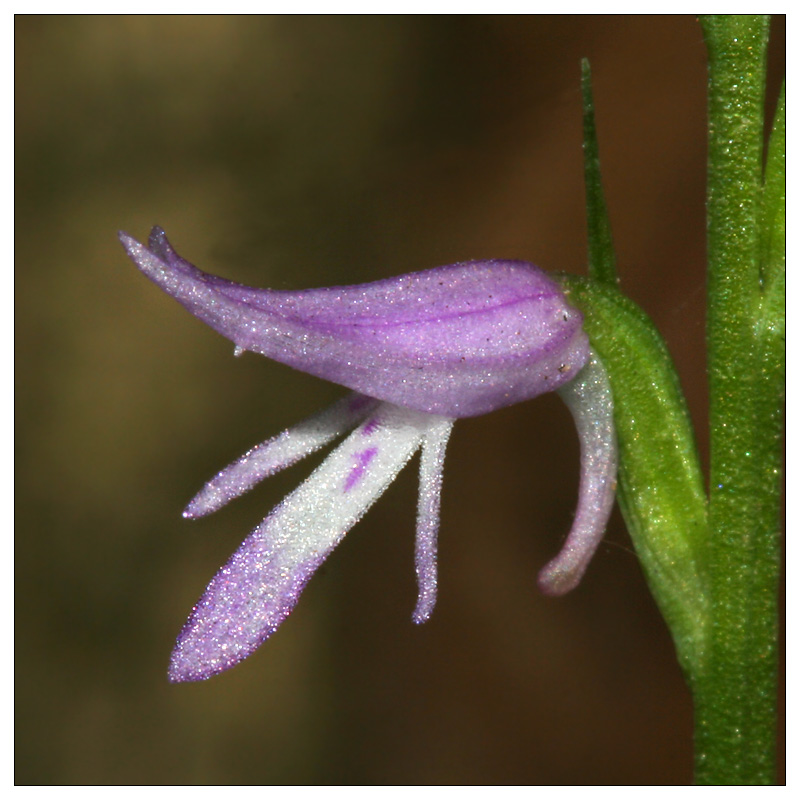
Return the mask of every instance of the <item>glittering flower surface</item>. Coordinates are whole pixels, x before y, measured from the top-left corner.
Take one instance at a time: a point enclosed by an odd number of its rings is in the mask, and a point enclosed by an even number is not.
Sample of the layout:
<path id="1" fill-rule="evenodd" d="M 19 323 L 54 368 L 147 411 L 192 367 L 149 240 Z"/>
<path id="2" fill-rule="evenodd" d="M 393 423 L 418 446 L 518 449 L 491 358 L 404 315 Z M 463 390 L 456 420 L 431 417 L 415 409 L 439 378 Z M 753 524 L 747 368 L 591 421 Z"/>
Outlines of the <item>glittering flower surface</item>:
<path id="1" fill-rule="evenodd" d="M 140 270 L 192 313 L 235 343 L 237 352 L 252 351 L 352 389 L 353 393 L 324 411 L 256 447 L 214 477 L 190 503 L 183 515 L 192 518 L 211 513 L 269 476 L 351 431 L 310 477 L 280 503 L 251 534 L 210 583 L 179 636 L 168 673 L 172 682 L 202 680 L 227 669 L 252 653 L 286 619 L 311 575 L 417 451 L 421 451 L 416 557 L 419 597 L 412 619 L 422 623 L 432 614 L 436 595 L 436 543 L 445 448 L 455 419 L 484 413 L 557 389 L 573 413 L 581 442 L 581 479 L 576 520 L 560 554 L 540 572 L 539 586 L 551 595 L 566 592 L 577 584 L 601 538 L 614 498 L 616 459 L 612 397 L 604 369 L 590 347 L 579 312 L 570 306 L 560 286 L 539 269 L 525 262 L 491 260 L 452 265 L 362 285 L 295 291 L 254 289 L 204 273 L 176 254 L 161 228 L 153 228 L 147 247 L 120 233 L 121 243 Z"/>
<path id="2" fill-rule="evenodd" d="M 569 306 L 559 286 L 541 270 L 527 263 L 511 261 L 484 261 L 446 266 L 363 285 L 291 291 L 250 288 L 201 272 L 175 253 L 162 230 L 154 228 L 147 248 L 122 233 L 122 243 L 141 271 L 190 311 L 244 350 L 255 352 L 367 395 L 413 409 L 456 418 L 479 415 L 547 392 L 570 380 L 587 361 L 589 345 L 579 312 Z"/>

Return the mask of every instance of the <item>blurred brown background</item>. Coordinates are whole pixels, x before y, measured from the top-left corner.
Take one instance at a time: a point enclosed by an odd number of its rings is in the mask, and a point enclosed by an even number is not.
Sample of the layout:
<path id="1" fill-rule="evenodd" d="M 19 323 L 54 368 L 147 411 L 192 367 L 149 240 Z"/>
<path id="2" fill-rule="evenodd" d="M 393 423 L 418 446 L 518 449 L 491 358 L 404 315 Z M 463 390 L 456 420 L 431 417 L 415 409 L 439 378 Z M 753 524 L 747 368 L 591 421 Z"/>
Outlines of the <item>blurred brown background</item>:
<path id="1" fill-rule="evenodd" d="M 650 597 L 618 514 L 581 587 L 561 600 L 544 599 L 535 589 L 536 572 L 559 548 L 577 501 L 577 440 L 565 407 L 549 396 L 457 425 L 449 450 L 440 541 L 440 601 L 431 623 L 413 626 L 416 465 L 409 467 L 314 578 L 292 617 L 255 656 L 223 676 L 196 685 L 168 686 L 165 667 L 175 636 L 206 583 L 247 533 L 313 466 L 307 461 L 206 520 L 189 524 L 179 516 L 184 504 L 214 472 L 255 444 L 340 396 L 340 389 L 250 354 L 235 361 L 231 344 L 194 319 L 136 272 L 115 238 L 119 228 L 142 240 L 154 222 L 164 226 L 179 251 L 204 269 L 253 285 L 293 288 L 364 281 L 475 257 L 524 258 L 550 270 L 585 272 L 579 59 L 592 61 L 602 160 L 623 288 L 652 314 L 673 352 L 706 455 L 703 336 L 705 55 L 699 24 L 692 17 L 114 17 L 16 17 L 16 782 L 27 783 L 676 783 L 691 780 L 691 706 L 668 636 Z M 772 74 L 783 76 L 784 21 L 774 22 Z"/>

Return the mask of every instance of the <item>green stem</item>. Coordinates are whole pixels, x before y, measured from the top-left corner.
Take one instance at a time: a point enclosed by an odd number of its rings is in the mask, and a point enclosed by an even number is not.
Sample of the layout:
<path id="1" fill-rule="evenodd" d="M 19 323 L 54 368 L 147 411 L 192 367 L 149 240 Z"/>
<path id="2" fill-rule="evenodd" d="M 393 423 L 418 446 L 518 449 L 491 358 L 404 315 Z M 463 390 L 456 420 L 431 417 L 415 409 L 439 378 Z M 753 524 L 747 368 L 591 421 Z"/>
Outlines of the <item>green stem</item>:
<path id="1" fill-rule="evenodd" d="M 772 257 L 764 264 L 764 252 L 775 254 L 774 225 L 763 226 L 763 206 L 776 192 L 762 187 L 764 96 L 768 18 L 761 16 L 713 16 L 702 19 L 709 56 L 708 290 L 707 342 L 710 389 L 711 462 L 709 493 L 709 538 L 707 559 L 710 618 L 703 669 L 693 684 L 696 720 L 696 779 L 698 783 L 746 784 L 771 783 L 775 778 L 776 698 L 778 631 L 777 600 L 780 571 L 779 507 L 781 483 L 785 353 L 781 302 L 775 302 L 775 284 L 782 285 Z"/>

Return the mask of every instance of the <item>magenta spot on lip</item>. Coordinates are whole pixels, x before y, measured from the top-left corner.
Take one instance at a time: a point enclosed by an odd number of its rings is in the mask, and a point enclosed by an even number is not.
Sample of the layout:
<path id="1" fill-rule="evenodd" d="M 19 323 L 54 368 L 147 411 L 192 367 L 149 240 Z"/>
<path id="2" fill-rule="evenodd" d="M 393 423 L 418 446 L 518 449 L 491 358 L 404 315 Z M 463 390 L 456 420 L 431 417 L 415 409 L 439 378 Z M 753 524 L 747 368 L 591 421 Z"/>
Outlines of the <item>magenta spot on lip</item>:
<path id="1" fill-rule="evenodd" d="M 361 434 L 364 436 L 368 436 L 375 432 L 380 426 L 380 423 L 376 417 L 374 417 L 364 424 L 361 429 Z"/>
<path id="2" fill-rule="evenodd" d="M 354 455 L 355 463 L 345 482 L 344 489 L 345 493 L 349 492 L 362 478 L 369 464 L 378 453 L 378 447 L 372 447 Z"/>

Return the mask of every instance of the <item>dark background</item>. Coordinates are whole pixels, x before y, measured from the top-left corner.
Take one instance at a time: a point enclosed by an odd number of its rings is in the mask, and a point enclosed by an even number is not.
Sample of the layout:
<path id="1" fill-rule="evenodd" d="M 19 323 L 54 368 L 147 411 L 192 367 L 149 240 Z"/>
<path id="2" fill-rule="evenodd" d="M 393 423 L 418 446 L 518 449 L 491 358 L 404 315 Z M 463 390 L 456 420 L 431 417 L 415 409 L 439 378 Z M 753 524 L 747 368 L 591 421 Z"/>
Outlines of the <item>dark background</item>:
<path id="1" fill-rule="evenodd" d="M 704 259 L 705 55 L 700 26 L 692 17 L 114 17 L 16 17 L 16 783 L 579 783 L 679 783 L 691 780 L 691 707 L 668 634 L 650 598 L 618 513 L 582 585 L 565 599 L 546 599 L 535 590 L 536 571 L 559 549 L 577 502 L 577 439 L 567 411 L 553 395 L 456 425 L 448 454 L 440 540 L 440 600 L 432 621 L 418 628 L 409 621 L 415 598 L 413 559 L 416 471 L 412 463 L 314 578 L 295 612 L 271 641 L 237 669 L 202 684 L 168 686 L 166 664 L 175 636 L 206 583 L 247 533 L 313 466 L 306 461 L 208 519 L 189 524 L 179 512 L 206 479 L 245 450 L 342 395 L 339 388 L 249 354 L 235 361 L 231 344 L 197 321 L 138 274 L 115 239 L 120 227 L 142 240 L 154 222 L 164 226 L 179 251 L 204 269 L 253 285 L 292 288 L 358 282 L 478 257 L 523 258 L 550 270 L 586 272 L 579 63 L 587 55 L 593 66 L 602 162 L 623 288 L 651 314 L 673 352 L 708 463 L 703 343 Z M 784 20 L 774 22 L 772 75 L 784 75 Z"/>

